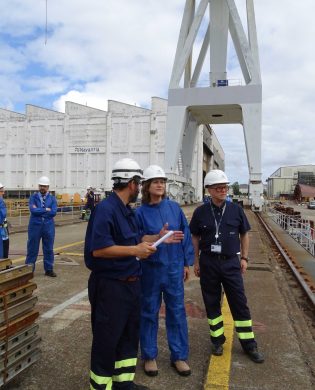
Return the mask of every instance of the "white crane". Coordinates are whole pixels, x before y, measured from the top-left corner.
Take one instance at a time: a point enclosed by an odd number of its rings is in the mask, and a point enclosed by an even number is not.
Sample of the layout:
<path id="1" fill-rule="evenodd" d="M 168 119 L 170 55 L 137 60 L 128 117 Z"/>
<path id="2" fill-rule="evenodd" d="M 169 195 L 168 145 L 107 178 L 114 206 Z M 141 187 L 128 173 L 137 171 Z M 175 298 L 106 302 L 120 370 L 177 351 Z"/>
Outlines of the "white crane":
<path id="1" fill-rule="evenodd" d="M 183 175 L 188 181 L 191 176 L 192 159 L 198 126 L 204 124 L 226 124 L 239 123 L 243 126 L 249 172 L 249 194 L 253 210 L 260 211 L 262 207 L 262 198 L 263 188 L 261 180 L 261 121 L 262 89 L 258 49 L 254 8 L 253 0 L 246 0 L 247 18 L 247 35 L 245 32 L 234 0 L 201 0 L 196 10 L 196 0 L 186 0 L 169 88 L 168 101 L 168 112 L 166 130 L 165 168 L 168 173 L 175 174 L 180 151 L 182 155 L 182 169 Z M 245 85 L 232 86 L 228 84 L 227 61 L 228 33 L 230 33 L 244 79 Z M 197 60 L 192 70 L 192 55 L 197 36 L 201 35 L 200 26 L 208 8 L 209 10 L 209 22 Z M 198 81 L 209 49 L 210 55 L 209 83 L 207 87 L 197 87 Z"/>

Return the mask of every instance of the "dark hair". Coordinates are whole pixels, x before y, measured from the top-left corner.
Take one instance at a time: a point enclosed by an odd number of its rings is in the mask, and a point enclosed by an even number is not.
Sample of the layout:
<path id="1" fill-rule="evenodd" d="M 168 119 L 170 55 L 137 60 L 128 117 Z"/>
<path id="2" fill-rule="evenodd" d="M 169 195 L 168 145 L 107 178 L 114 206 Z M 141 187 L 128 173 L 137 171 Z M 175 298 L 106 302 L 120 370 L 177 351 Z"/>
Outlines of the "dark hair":
<path id="1" fill-rule="evenodd" d="M 113 186 L 113 190 L 116 190 L 120 191 L 126 188 L 127 187 L 129 182 L 128 183 L 124 183 L 118 182 L 120 183 L 114 183 Z"/>
<path id="2" fill-rule="evenodd" d="M 151 182 L 155 179 L 150 179 L 148 180 L 147 180 L 142 183 L 142 187 L 141 191 L 142 195 L 142 199 L 141 200 L 142 204 L 146 204 L 150 203 L 151 198 L 150 197 L 149 188 L 151 184 Z M 166 189 L 163 195 L 162 194 L 162 199 L 166 198 Z"/>

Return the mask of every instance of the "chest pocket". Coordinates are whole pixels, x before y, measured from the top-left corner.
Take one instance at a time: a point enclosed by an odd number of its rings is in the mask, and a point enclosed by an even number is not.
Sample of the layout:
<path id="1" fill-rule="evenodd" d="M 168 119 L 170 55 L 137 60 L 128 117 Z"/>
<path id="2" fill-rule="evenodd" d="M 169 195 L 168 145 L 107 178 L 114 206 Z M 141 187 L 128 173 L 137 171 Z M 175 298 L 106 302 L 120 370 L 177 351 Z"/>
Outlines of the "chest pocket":
<path id="1" fill-rule="evenodd" d="M 133 231 L 128 227 L 124 227 L 124 228 L 120 230 L 120 231 L 117 235 L 117 244 L 122 245 L 135 245 L 137 242 L 138 233 Z"/>
<path id="2" fill-rule="evenodd" d="M 240 224 L 238 220 L 231 220 L 226 223 L 227 229 L 227 233 L 228 237 L 238 237 L 239 233 L 239 228 Z"/>
<path id="3" fill-rule="evenodd" d="M 199 226 L 199 230 L 201 233 L 201 240 L 206 240 L 211 241 L 214 236 L 216 231 L 215 229 L 215 225 L 213 224 L 200 224 Z"/>

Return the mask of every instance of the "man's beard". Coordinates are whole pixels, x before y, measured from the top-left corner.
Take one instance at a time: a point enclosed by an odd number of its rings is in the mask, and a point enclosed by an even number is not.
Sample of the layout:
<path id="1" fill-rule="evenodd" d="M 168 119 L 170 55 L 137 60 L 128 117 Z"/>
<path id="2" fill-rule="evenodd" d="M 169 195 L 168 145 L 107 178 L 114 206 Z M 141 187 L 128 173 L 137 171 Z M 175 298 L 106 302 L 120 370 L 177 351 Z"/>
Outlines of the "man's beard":
<path id="1" fill-rule="evenodd" d="M 45 195 L 48 191 L 45 190 L 45 189 L 41 189 L 39 190 L 42 195 Z"/>
<path id="2" fill-rule="evenodd" d="M 129 203 L 133 203 L 136 202 L 139 194 L 139 191 L 138 191 L 134 194 L 130 195 L 129 199 Z"/>

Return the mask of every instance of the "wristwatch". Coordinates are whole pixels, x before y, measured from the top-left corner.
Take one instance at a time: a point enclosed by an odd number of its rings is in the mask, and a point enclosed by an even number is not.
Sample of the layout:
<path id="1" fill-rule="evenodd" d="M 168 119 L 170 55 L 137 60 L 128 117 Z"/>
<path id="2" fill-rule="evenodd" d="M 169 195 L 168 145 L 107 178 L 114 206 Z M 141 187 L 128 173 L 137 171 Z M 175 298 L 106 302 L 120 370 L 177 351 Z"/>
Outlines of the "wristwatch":
<path id="1" fill-rule="evenodd" d="M 241 260 L 246 260 L 244 261 L 249 262 L 249 257 L 241 256 Z"/>

